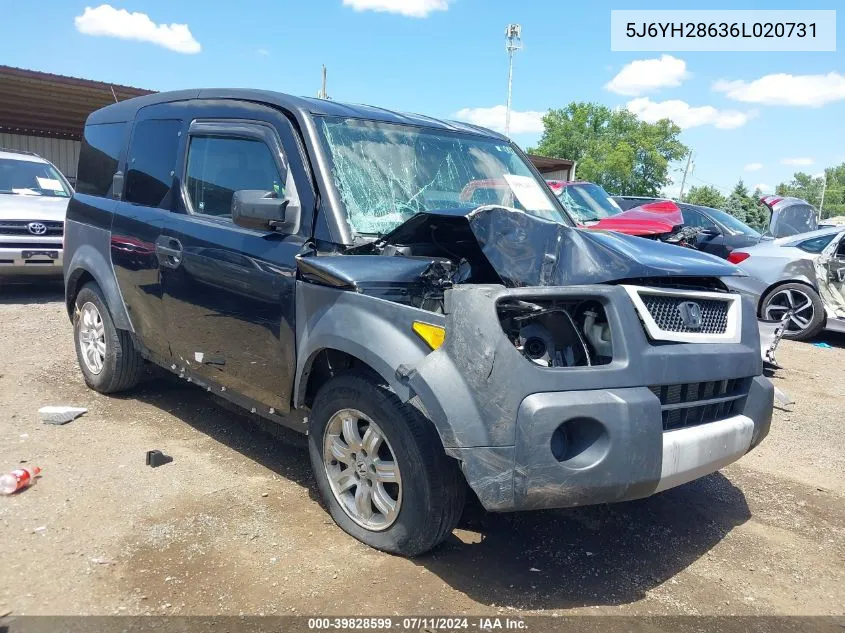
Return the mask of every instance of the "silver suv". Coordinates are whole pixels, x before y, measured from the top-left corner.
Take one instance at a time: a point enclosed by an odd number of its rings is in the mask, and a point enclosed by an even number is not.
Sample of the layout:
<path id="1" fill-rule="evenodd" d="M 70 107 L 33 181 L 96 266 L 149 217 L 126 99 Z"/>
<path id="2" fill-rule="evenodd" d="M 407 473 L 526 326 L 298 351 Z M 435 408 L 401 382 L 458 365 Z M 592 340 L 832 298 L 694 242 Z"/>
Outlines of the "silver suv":
<path id="1" fill-rule="evenodd" d="M 63 236 L 65 216 L 72 189 L 69 183 L 57 168 L 48 161 L 33 153 L 14 150 L 0 150 L 0 280 L 8 280 L 16 277 L 51 276 L 62 277 Z"/>

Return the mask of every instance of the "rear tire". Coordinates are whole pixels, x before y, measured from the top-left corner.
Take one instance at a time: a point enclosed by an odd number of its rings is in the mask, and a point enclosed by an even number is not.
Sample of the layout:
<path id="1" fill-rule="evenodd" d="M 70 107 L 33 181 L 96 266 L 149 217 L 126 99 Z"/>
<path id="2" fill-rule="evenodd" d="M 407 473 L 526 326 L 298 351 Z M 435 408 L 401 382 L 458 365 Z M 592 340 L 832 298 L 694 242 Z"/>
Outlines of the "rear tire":
<path id="1" fill-rule="evenodd" d="M 100 288 L 93 282 L 86 283 L 76 296 L 73 322 L 75 347 L 79 365 L 87 385 L 94 390 L 104 394 L 124 391 L 137 385 L 143 373 L 143 360 L 133 343 L 130 333 L 116 328 Z"/>
<path id="2" fill-rule="evenodd" d="M 309 454 L 318 489 L 331 516 L 344 531 L 371 547 L 394 554 L 411 557 L 424 553 L 442 542 L 457 525 L 464 507 L 465 484 L 457 463 L 446 455 L 432 423 L 413 404 L 401 402 L 386 386 L 377 384 L 372 375 L 353 372 L 332 378 L 321 388 L 316 396 L 309 423 Z"/>
<path id="3" fill-rule="evenodd" d="M 793 340 L 804 341 L 814 337 L 823 329 L 825 316 L 824 305 L 818 293 L 810 286 L 800 283 L 787 283 L 776 287 L 767 293 L 761 304 L 761 315 L 765 320 L 772 321 L 780 320 L 787 310 L 794 309 L 794 313 L 782 337 Z"/>

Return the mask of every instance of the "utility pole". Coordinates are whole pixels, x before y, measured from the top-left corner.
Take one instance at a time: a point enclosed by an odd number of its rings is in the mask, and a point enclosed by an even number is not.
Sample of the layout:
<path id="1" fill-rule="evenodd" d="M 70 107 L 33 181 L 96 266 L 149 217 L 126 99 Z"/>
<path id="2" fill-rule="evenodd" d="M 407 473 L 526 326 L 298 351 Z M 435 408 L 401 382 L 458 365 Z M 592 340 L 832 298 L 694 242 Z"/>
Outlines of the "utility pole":
<path id="1" fill-rule="evenodd" d="M 827 171 L 823 172 L 824 176 L 823 186 L 819 210 L 819 218 L 823 217 L 823 207 L 826 190 L 826 185 L 827 179 L 826 172 Z"/>
<path id="2" fill-rule="evenodd" d="M 321 99 L 329 99 L 327 92 L 327 70 L 325 65 L 322 65 L 322 76 L 321 89 L 318 93 L 317 97 Z"/>
<path id="3" fill-rule="evenodd" d="M 509 135 L 511 113 L 512 91 L 513 61 L 513 54 L 522 48 L 521 37 L 521 25 L 517 24 L 509 24 L 506 28 L 505 34 L 506 36 L 506 49 L 509 59 L 507 98 L 505 128 L 505 136 Z"/>
<path id="4" fill-rule="evenodd" d="M 683 196 L 684 192 L 685 184 L 690 166 L 692 154 L 692 150 L 690 150 L 687 159 L 686 165 L 683 176 L 679 194 L 679 201 L 683 203 Z"/>

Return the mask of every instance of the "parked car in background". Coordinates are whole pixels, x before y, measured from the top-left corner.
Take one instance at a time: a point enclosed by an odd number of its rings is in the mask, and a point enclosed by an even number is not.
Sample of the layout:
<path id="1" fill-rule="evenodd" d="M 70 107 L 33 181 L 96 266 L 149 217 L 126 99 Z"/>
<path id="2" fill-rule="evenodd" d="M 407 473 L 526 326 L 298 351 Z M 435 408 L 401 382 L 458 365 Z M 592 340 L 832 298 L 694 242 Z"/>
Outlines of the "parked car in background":
<path id="1" fill-rule="evenodd" d="M 65 268 L 66 305 L 81 374 L 92 389 L 109 394 L 134 387 L 147 359 L 267 420 L 307 433 L 314 480 L 328 511 L 342 529 L 372 547 L 403 555 L 419 555 L 448 537 L 461 515 L 468 485 L 486 510 L 497 512 L 578 506 L 642 498 L 709 474 L 737 460 L 762 441 L 770 428 L 774 388 L 764 375 L 753 306 L 721 281 L 739 271 L 715 257 L 617 233 L 578 230 L 522 151 L 502 135 L 476 126 L 374 108 L 253 90 L 195 90 L 150 95 L 113 104 L 88 116 L 80 154 L 78 187 L 68 209 Z"/>
<path id="2" fill-rule="evenodd" d="M 714 208 L 686 203 L 676 203 L 682 213 L 685 226 L 700 228 L 694 242 L 697 249 L 725 258 L 736 248 L 742 248 L 758 244 L 764 238 L 761 233 L 724 211 Z M 614 199 L 620 207 L 627 208 L 661 200 L 657 198 L 622 196 L 615 196 Z"/>
<path id="3" fill-rule="evenodd" d="M 0 149 L 0 283 L 13 280 L 35 279 L 41 277 L 62 277 L 62 244 L 65 215 L 72 190 L 71 186 L 58 169 L 48 161 L 33 153 L 21 151 Z"/>
<path id="4" fill-rule="evenodd" d="M 771 216 L 766 235 L 776 238 L 786 237 L 810 232 L 819 229 L 819 214 L 816 208 L 803 199 L 791 197 L 784 197 L 773 195 L 768 195 L 761 198 L 760 202 L 769 209 Z"/>
<path id="5" fill-rule="evenodd" d="M 745 278 L 734 277 L 724 280 L 730 287 L 751 295 L 758 307 L 758 317 L 768 321 L 780 321 L 788 311 L 792 313 L 784 337 L 799 340 L 810 339 L 824 328 L 845 333 L 845 236 L 845 225 L 762 242 L 758 245 L 733 251 L 727 259 L 749 275 Z"/>
<path id="6" fill-rule="evenodd" d="M 623 211 L 613 198 L 598 184 L 582 181 L 569 181 L 547 180 L 547 184 L 579 226 L 596 230 L 609 230 L 636 236 L 653 238 L 663 241 L 672 241 L 672 238 L 683 225 L 683 218 L 676 204 L 668 200 L 645 201 L 641 204 Z"/>

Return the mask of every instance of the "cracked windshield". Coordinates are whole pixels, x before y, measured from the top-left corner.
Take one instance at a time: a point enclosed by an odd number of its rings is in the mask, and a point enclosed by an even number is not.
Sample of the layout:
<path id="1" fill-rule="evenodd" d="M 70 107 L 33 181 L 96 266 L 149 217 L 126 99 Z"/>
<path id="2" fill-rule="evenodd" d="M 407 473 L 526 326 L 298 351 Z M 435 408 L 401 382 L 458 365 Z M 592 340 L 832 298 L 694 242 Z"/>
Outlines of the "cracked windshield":
<path id="1" fill-rule="evenodd" d="M 578 222 L 583 223 L 597 221 L 620 213 L 621 209 L 615 201 L 610 197 L 602 187 L 589 183 L 579 183 L 563 187 L 559 199 L 567 210 L 576 217 Z"/>
<path id="2" fill-rule="evenodd" d="M 451 209 L 468 209 L 491 204 L 515 208 L 549 220 L 566 223 L 547 189 L 539 183 L 521 157 L 504 141 L 402 125 L 355 120 L 326 118 L 321 121 L 320 129 L 333 161 L 332 173 L 354 232 L 364 234 L 383 234 L 389 232 L 414 215 L 427 211 Z"/>

